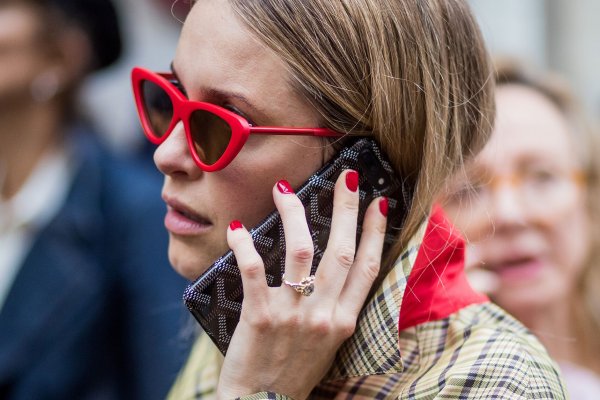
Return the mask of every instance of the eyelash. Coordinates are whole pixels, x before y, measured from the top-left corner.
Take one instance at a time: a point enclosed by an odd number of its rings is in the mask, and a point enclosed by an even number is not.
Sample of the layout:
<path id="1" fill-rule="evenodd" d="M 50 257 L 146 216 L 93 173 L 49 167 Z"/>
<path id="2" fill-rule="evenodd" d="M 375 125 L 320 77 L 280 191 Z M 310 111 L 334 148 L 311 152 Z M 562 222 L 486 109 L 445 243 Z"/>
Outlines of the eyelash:
<path id="1" fill-rule="evenodd" d="M 255 125 L 250 117 L 248 117 L 245 113 L 241 111 L 236 107 L 232 105 L 228 104 L 223 104 L 222 107 L 242 117 L 247 120 L 250 125 L 253 126 Z"/>
<path id="2" fill-rule="evenodd" d="M 187 92 L 179 80 L 175 79 L 173 79 L 169 81 L 172 84 L 187 98 L 188 98 Z"/>
<path id="3" fill-rule="evenodd" d="M 241 111 L 236 107 L 230 104 L 224 103 L 226 104 L 220 105 L 220 106 L 246 119 L 251 126 L 255 126 L 255 125 L 251 118 L 247 116 L 244 112 Z M 179 80 L 175 79 L 170 82 L 187 98 L 189 98 L 185 89 Z"/>

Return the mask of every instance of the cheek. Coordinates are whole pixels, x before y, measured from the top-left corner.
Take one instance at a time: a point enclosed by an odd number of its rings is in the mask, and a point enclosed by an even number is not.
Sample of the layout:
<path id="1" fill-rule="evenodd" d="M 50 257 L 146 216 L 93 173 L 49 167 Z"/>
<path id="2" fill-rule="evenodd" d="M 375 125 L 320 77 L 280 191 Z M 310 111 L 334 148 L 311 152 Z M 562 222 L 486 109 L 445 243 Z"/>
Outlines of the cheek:
<path id="1" fill-rule="evenodd" d="M 3 62 L 1 67 L 2 71 L 2 75 L 0 78 L 0 91 L 3 96 L 8 96 L 29 97 L 29 93 L 31 84 L 43 69 L 37 66 L 35 62 L 23 56 L 19 56 L 18 58 L 7 62 Z"/>
<path id="2" fill-rule="evenodd" d="M 221 190 L 218 190 L 219 196 L 214 199 L 218 201 L 219 212 L 225 219 L 221 221 L 225 224 L 227 224 L 234 219 L 240 220 L 247 228 L 251 228 L 257 225 L 259 221 L 275 208 L 272 196 L 272 187 L 279 178 L 270 174 L 262 173 L 258 175 L 252 172 L 242 168 L 236 169 L 232 169 L 227 180 L 222 182 Z M 256 178 L 260 176 L 260 180 Z"/>
<path id="3" fill-rule="evenodd" d="M 276 182 L 282 179 L 288 180 L 292 187 L 297 188 L 303 184 L 313 173 L 321 167 L 323 158 L 323 151 L 320 140 L 310 146 L 288 139 L 283 140 L 273 140 L 280 143 L 268 145 L 269 151 L 260 150 L 268 146 L 263 146 L 245 152 L 230 165 L 227 180 L 222 183 L 223 192 L 229 192 L 227 203 L 233 198 L 237 199 L 230 206 L 246 226 L 253 227 L 269 213 L 274 210 L 274 204 L 272 196 L 272 189 Z"/>
<path id="4" fill-rule="evenodd" d="M 561 218 L 548 225 L 546 229 L 551 255 L 558 272 L 564 281 L 574 285 L 578 278 L 582 270 L 588 256 L 590 243 L 589 236 L 590 231 L 588 215 L 585 211 L 583 206 L 579 206 L 568 213 L 563 214 Z"/>

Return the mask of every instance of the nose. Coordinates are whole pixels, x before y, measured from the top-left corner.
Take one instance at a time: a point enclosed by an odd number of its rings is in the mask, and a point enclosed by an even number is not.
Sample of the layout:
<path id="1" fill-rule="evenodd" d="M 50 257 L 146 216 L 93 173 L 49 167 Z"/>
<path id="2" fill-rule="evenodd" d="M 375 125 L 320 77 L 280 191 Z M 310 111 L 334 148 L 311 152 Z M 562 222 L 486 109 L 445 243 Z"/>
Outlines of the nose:
<path id="1" fill-rule="evenodd" d="M 510 231 L 521 228 L 526 223 L 527 213 L 521 200 L 518 191 L 514 186 L 507 182 L 503 182 L 495 187 L 491 194 L 492 198 L 490 204 L 490 217 L 495 227 L 496 233 L 503 231 Z"/>
<path id="2" fill-rule="evenodd" d="M 198 177 L 202 174 L 202 170 L 195 164 L 189 149 L 184 129 L 183 123 L 180 121 L 163 143 L 158 146 L 154 153 L 154 161 L 158 169 L 165 175 L 172 177 L 184 177 L 188 179 L 193 179 Z"/>

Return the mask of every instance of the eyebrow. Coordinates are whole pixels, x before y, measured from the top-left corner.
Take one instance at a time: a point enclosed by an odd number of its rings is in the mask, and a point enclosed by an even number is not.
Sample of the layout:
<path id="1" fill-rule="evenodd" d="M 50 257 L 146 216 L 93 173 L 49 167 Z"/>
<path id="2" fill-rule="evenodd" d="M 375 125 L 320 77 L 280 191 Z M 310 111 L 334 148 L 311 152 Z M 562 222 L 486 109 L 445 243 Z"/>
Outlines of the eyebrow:
<path id="1" fill-rule="evenodd" d="M 213 98 L 221 100 L 235 99 L 243 103 L 249 110 L 252 116 L 254 121 L 268 121 L 269 119 L 268 113 L 256 106 L 246 97 L 238 93 L 222 90 L 214 88 L 206 88 L 205 93 L 209 98 Z M 180 82 L 182 86 L 183 86 L 175 68 L 174 63 L 175 62 L 171 62 L 170 67 L 172 73 L 176 80 Z"/>

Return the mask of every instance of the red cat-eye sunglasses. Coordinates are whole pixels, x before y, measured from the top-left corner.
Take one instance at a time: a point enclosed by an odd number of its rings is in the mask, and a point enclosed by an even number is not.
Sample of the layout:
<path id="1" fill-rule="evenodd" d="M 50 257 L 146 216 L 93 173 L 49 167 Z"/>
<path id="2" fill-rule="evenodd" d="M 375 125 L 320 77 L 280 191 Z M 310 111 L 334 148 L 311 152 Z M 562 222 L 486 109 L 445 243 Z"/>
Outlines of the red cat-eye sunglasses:
<path id="1" fill-rule="evenodd" d="M 143 68 L 135 67 L 131 75 L 137 109 L 145 135 L 153 143 L 158 145 L 165 141 L 179 121 L 183 121 L 187 142 L 193 158 L 198 167 L 205 171 L 211 172 L 223 169 L 235 158 L 251 134 L 272 135 L 298 135 L 328 137 L 340 137 L 344 134 L 325 128 L 312 128 L 253 126 L 243 117 L 233 112 L 210 103 L 188 100 L 177 86 L 177 80 L 173 74 L 152 72 Z"/>

